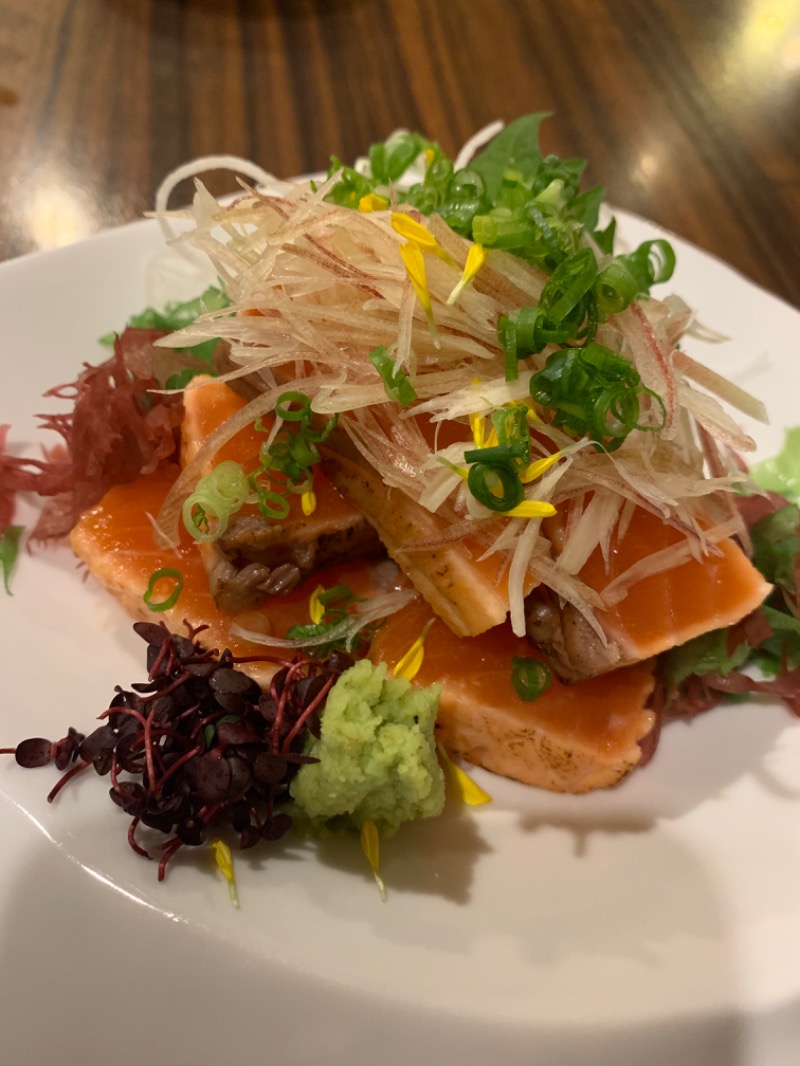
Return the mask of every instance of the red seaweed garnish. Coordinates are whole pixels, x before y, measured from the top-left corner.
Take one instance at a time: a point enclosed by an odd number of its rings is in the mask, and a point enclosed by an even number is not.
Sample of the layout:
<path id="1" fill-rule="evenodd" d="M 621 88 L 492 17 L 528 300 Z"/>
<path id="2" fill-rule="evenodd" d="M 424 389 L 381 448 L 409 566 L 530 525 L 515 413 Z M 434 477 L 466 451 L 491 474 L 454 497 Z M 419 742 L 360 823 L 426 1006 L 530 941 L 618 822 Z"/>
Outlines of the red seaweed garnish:
<path id="1" fill-rule="evenodd" d="M 42 428 L 52 430 L 62 438 L 63 444 L 47 451 L 42 459 L 13 456 L 6 451 L 7 426 L 0 426 L 0 531 L 13 520 L 17 492 L 36 493 L 46 501 L 31 537 L 40 541 L 67 535 L 82 512 L 97 503 L 113 485 L 131 481 L 174 459 L 182 413 L 181 397 L 152 392 L 163 385 L 157 367 L 159 351 L 152 345 L 165 331 L 127 329 L 115 340 L 113 355 L 99 366 L 85 365 L 76 382 L 49 390 L 44 396 L 71 401 L 72 411 L 39 415 Z"/>

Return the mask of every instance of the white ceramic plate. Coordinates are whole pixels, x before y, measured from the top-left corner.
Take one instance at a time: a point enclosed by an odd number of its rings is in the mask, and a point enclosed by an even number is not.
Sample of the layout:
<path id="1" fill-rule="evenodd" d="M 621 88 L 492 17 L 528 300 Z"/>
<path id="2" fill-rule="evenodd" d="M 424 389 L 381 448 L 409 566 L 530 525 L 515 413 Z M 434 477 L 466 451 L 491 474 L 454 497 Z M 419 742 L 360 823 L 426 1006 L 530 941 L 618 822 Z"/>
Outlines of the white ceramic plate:
<path id="1" fill-rule="evenodd" d="M 235 910 L 207 857 L 179 857 L 160 886 L 154 865 L 136 857 L 125 842 L 126 821 L 94 774 L 77 780 L 51 807 L 44 801 L 56 771 L 22 771 L 7 757 L 0 765 L 0 1044 L 3 1063 L 31 1066 L 59 1061 L 215 1064 L 242 1061 L 349 1066 L 416 1064 L 542 1066 L 794 1066 L 800 1030 L 800 724 L 779 706 L 734 706 L 667 729 L 655 762 L 614 791 L 581 798 L 551 795 L 478 774 L 495 799 L 490 806 L 410 827 L 383 849 L 389 901 L 382 904 L 356 843 L 297 844 L 236 858 L 242 910 Z M 2 711 L 0 743 L 12 744 L 28 735 L 61 736 L 69 723 L 84 729 L 106 705 L 114 686 L 142 678 L 143 647 L 117 605 L 80 576 L 67 549 L 57 548 L 20 560 L 12 598 L 0 596 Z M 95 340 L 152 298 L 153 257 L 162 245 L 156 225 L 143 222 L 64 249 L 0 265 L 0 334 L 4 375 L 0 421 L 14 423 L 14 440 L 32 450 L 39 439 L 32 414 L 48 407 L 40 393 L 74 377 L 81 362 L 100 359 Z M 698 306 L 703 320 L 735 338 L 723 347 L 691 346 L 693 353 L 731 374 L 768 402 L 775 426 L 752 427 L 764 455 L 780 446 L 783 427 L 798 420 L 796 354 L 800 315 L 708 256 L 676 239 L 679 265 L 673 287 Z M 623 233 L 632 243 L 656 234 L 646 223 L 623 215 Z"/>

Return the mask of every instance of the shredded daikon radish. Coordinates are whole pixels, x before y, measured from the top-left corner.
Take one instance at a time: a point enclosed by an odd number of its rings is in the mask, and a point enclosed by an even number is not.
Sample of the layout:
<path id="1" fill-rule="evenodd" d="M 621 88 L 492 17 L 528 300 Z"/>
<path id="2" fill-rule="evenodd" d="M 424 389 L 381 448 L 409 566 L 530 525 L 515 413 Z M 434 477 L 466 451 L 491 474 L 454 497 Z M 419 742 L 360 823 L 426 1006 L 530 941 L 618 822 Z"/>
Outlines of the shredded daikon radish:
<path id="1" fill-rule="evenodd" d="M 504 121 L 496 120 L 477 131 L 461 148 L 454 162 L 454 169 L 458 170 L 466 167 L 477 151 L 492 140 L 504 128 Z"/>
<path id="2" fill-rule="evenodd" d="M 562 516 L 557 544 L 551 542 L 540 518 L 501 517 L 474 497 L 462 477 L 473 423 L 508 404 L 530 403 L 530 382 L 554 348 L 520 360 L 516 379 L 508 381 L 497 329 L 499 317 L 526 305 L 536 306 L 548 276 L 507 252 L 492 248 L 454 306 L 447 302 L 462 273 L 472 244 L 435 215 L 427 219 L 394 195 L 391 210 L 354 211 L 325 201 L 325 187 L 284 183 L 276 190 L 246 191 L 228 207 L 218 204 L 201 187 L 195 198 L 195 228 L 176 239 L 208 256 L 223 280 L 233 306 L 206 316 L 161 343 L 179 348 L 216 335 L 228 343 L 232 365 L 224 381 L 244 376 L 266 391 L 204 445 L 169 497 L 159 521 L 169 534 L 175 531 L 180 504 L 204 465 L 237 427 L 272 409 L 281 390 L 304 391 L 319 416 L 340 415 L 339 425 L 327 448 L 347 439 L 386 486 L 426 514 L 417 542 L 402 546 L 409 552 L 430 550 L 468 538 L 482 558 L 495 557 L 505 577 L 514 631 L 524 632 L 524 590 L 539 580 L 576 607 L 603 638 L 595 613 L 601 601 L 576 575 L 597 548 L 608 562 L 614 530 L 622 534 L 639 506 L 681 531 L 684 541 L 667 558 L 687 558 L 714 550 L 716 531 L 740 532 L 729 499 L 741 475 L 720 449 L 748 450 L 753 444 L 713 397 L 692 388 L 689 379 L 755 418 L 764 413 L 759 403 L 676 348 L 687 330 L 697 329 L 691 309 L 679 297 L 636 303 L 598 326 L 597 341 L 633 362 L 643 384 L 663 400 L 667 422 L 659 428 L 659 407 L 647 396 L 640 421 L 654 431 L 633 430 L 612 454 L 575 439 L 549 423 L 546 410 L 533 425 L 531 459 L 561 452 L 557 465 L 524 487 L 524 499 L 551 503 Z M 424 254 L 424 288 L 413 281 L 400 252 L 406 242 L 393 225 L 393 212 L 405 213 L 426 230 L 437 254 Z M 396 375 L 406 375 L 416 397 L 405 409 L 391 399 L 387 384 L 367 356 L 381 345 L 389 352 Z M 660 555 L 643 559 L 636 573 L 658 572 L 664 563 Z M 632 579 L 628 573 L 617 578 L 609 594 L 621 597 Z M 270 375 L 270 385 L 258 384 L 261 375 Z"/>

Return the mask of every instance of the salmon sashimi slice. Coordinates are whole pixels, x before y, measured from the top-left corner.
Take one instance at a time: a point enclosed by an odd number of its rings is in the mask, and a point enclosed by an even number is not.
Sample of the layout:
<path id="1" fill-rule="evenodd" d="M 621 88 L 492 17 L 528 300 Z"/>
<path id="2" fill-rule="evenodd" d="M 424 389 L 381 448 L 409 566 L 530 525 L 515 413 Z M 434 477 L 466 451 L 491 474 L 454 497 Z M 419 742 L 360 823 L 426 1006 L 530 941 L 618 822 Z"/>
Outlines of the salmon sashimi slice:
<path id="1" fill-rule="evenodd" d="M 638 664 L 602 677 L 567 686 L 554 677 L 548 689 L 534 701 L 521 700 L 511 682 L 511 660 L 514 656 L 537 657 L 525 639 L 514 637 L 508 622 L 476 637 L 458 637 L 438 619 L 426 634 L 423 663 L 413 682 L 424 686 L 439 681 L 443 686 L 437 723 L 440 738 L 447 750 L 491 771 L 531 785 L 554 791 L 580 793 L 617 784 L 642 758 L 639 743 L 654 726 L 654 712 L 645 706 L 653 690 L 652 662 Z M 388 619 L 376 634 L 369 657 L 395 666 L 417 638 L 433 613 L 425 603 L 417 600 Z"/>
<path id="2" fill-rule="evenodd" d="M 241 610 L 256 603 L 265 594 L 281 594 L 298 583 L 307 573 L 339 560 L 377 553 L 381 548 L 373 529 L 354 505 L 343 497 L 319 469 L 314 474 L 315 509 L 309 516 L 303 513 L 300 494 L 288 494 L 289 512 L 286 518 L 269 522 L 254 505 L 247 505 L 233 517 L 218 541 L 200 543 L 200 554 L 218 605 L 229 610 Z M 224 383 L 209 377 L 200 377 L 184 394 L 185 412 L 181 430 L 181 457 L 184 467 L 195 457 L 202 444 L 221 424 L 245 407 L 245 400 Z M 251 423 L 242 428 L 205 467 L 202 473 L 207 475 L 216 464 L 227 460 L 237 462 L 248 474 L 260 468 L 259 451 L 268 437 Z M 266 430 L 272 425 L 269 418 L 263 420 Z"/>
<path id="3" fill-rule="evenodd" d="M 177 549 L 158 546 L 148 514 L 157 514 L 178 472 L 174 466 L 111 489 L 100 503 L 83 513 L 71 533 L 71 547 L 101 585 L 114 595 L 133 617 L 149 621 L 164 621 L 173 632 L 186 633 L 185 624 L 207 627 L 198 639 L 208 648 L 229 649 L 237 657 L 274 655 L 279 658 L 291 658 L 293 653 L 256 643 L 232 634 L 231 627 L 238 622 L 246 629 L 283 638 L 290 625 L 309 623 L 309 600 L 316 586 L 349 585 L 355 595 L 367 598 L 386 589 L 385 576 L 374 562 L 355 560 L 333 565 L 305 579 L 297 588 L 281 596 L 264 598 L 257 608 L 235 613 L 219 608 L 210 592 L 208 578 L 196 544 L 184 530 Z M 153 572 L 162 568 L 178 569 L 183 577 L 183 590 L 175 607 L 157 614 L 148 609 L 143 598 Z M 263 686 L 277 669 L 273 663 L 244 663 L 243 668 Z"/>
<path id="4" fill-rule="evenodd" d="M 595 612 L 606 638 L 605 643 L 578 612 L 568 606 L 551 616 L 551 633 L 537 632 L 529 618 L 528 633 L 545 650 L 561 676 L 569 680 L 595 675 L 660 654 L 708 631 L 732 626 L 761 605 L 772 588 L 733 540 L 725 538 L 717 546 L 718 551 L 642 577 L 623 590 L 625 595 L 611 605 Z M 613 537 L 607 564 L 598 547 L 580 570 L 580 580 L 601 595 L 609 593 L 632 566 L 659 552 L 665 552 L 684 541 L 683 533 L 640 508 L 634 511 L 623 537 Z M 536 593 L 537 610 L 542 602 Z"/>

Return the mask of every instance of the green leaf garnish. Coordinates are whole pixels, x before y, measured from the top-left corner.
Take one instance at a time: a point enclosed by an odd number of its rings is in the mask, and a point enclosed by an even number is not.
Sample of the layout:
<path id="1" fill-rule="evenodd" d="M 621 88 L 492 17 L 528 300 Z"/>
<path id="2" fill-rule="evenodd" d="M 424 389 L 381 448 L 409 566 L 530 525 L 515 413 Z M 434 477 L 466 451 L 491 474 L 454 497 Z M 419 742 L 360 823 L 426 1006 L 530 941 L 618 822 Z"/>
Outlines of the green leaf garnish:
<path id="1" fill-rule="evenodd" d="M 728 646 L 730 632 L 726 629 L 718 629 L 695 638 L 682 645 L 668 651 L 662 658 L 662 668 L 670 691 L 676 691 L 682 682 L 692 675 L 701 675 L 709 673 L 718 673 L 725 676 L 740 668 L 747 662 L 751 649 L 744 640 L 731 650 Z"/>
<path id="2" fill-rule="evenodd" d="M 483 180 L 486 194 L 492 200 L 496 198 L 501 189 L 506 171 L 515 170 L 525 179 L 533 178 L 542 161 L 538 144 L 540 123 L 551 113 L 543 112 L 524 116 L 508 124 L 470 163 L 470 170 L 480 175 Z"/>
<path id="3" fill-rule="evenodd" d="M 778 454 L 751 467 L 749 476 L 763 489 L 779 493 L 796 503 L 800 502 L 800 426 L 786 431 L 783 447 Z"/>
<path id="4" fill-rule="evenodd" d="M 751 532 L 753 548 L 753 562 L 768 581 L 781 586 L 793 597 L 797 594 L 795 567 L 797 557 L 800 552 L 800 510 L 796 504 L 790 504 L 766 516 L 756 523 Z"/>
<path id="5" fill-rule="evenodd" d="M 150 329 L 168 332 L 174 332 L 194 323 L 201 314 L 223 309 L 231 304 L 229 298 L 219 287 L 210 286 L 200 296 L 187 301 L 168 303 L 162 313 L 151 307 L 129 317 L 126 327 L 137 329 Z M 191 354 L 192 358 L 204 364 L 204 368 L 189 367 L 169 377 L 165 384 L 167 389 L 181 389 L 199 374 L 214 374 L 214 355 L 219 342 L 216 337 L 179 350 Z M 107 347 L 112 347 L 117 333 L 111 332 L 100 338 L 99 343 Z"/>

